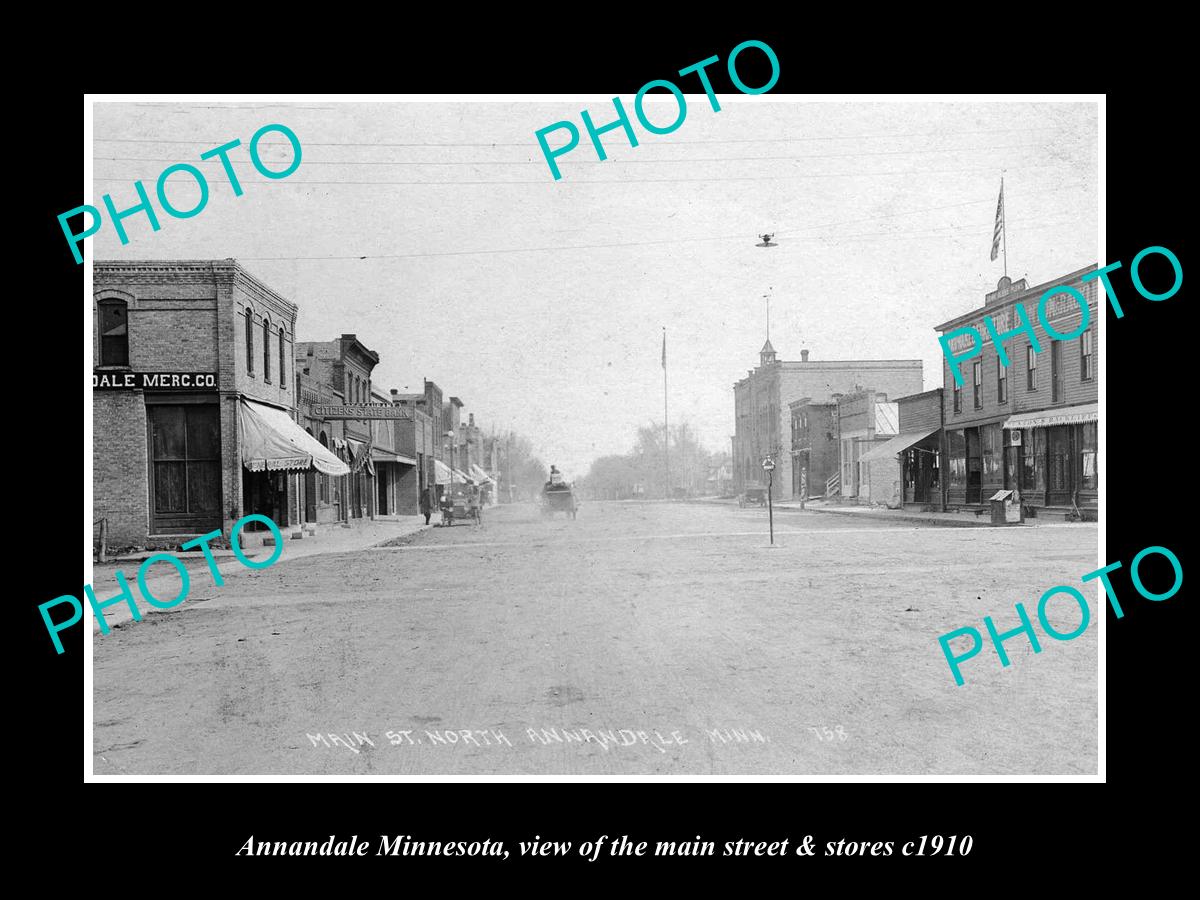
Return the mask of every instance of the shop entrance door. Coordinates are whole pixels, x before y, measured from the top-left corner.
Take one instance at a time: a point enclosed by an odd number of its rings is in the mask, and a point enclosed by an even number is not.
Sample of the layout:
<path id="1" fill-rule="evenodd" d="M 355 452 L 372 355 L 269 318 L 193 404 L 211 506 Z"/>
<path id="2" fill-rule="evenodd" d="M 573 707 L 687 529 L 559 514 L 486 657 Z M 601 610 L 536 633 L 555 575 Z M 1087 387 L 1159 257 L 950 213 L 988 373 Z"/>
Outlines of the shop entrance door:
<path id="1" fill-rule="evenodd" d="M 980 434 L 978 428 L 967 428 L 965 432 L 967 452 L 967 477 L 968 475 L 965 503 L 975 505 L 982 503 L 982 468 Z"/>
<path id="2" fill-rule="evenodd" d="M 1070 445 L 1071 426 L 1053 426 L 1047 429 L 1048 439 L 1047 506 L 1070 506 L 1072 501 L 1072 478 Z"/>
<path id="3" fill-rule="evenodd" d="M 305 522 L 314 523 L 317 521 L 317 497 L 318 493 L 317 482 L 317 475 L 315 470 L 311 470 L 305 474 Z"/>

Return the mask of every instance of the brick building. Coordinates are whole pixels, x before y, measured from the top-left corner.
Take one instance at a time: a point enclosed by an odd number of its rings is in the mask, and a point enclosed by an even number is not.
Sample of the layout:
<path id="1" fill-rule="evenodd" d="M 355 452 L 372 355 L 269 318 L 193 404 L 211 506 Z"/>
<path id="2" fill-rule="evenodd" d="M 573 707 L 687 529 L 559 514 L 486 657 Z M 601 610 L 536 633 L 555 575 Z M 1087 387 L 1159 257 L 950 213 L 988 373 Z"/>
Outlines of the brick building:
<path id="1" fill-rule="evenodd" d="M 369 349 L 352 334 L 343 334 L 338 340 L 325 342 L 301 342 L 296 345 L 296 363 L 312 378 L 327 385 L 350 406 L 372 404 L 371 372 L 379 362 L 379 354 Z M 374 518 L 377 506 L 377 475 L 370 449 L 373 438 L 370 420 L 344 420 L 342 425 L 344 445 L 335 448 L 343 453 L 351 471 L 344 481 L 342 503 L 348 511 L 349 521 Z"/>
<path id="2" fill-rule="evenodd" d="M 761 460 L 769 454 L 775 457 L 777 465 L 774 474 L 775 493 L 782 497 L 795 496 L 794 467 L 784 459 L 785 442 L 791 426 L 791 402 L 805 398 L 817 403 L 832 400 L 835 393 L 846 393 L 868 387 L 895 396 L 918 392 L 922 387 L 922 360 L 884 360 L 810 361 L 808 351 L 802 351 L 800 362 L 779 361 L 769 339 L 760 352 L 760 364 L 734 385 L 735 429 L 732 444 L 735 488 L 742 492 L 747 484 L 763 483 Z"/>
<path id="3" fill-rule="evenodd" d="M 441 389 L 434 383 L 426 380 L 424 384 L 425 390 L 420 394 L 391 391 L 392 404 L 410 410 L 411 416 L 397 423 L 397 445 L 399 452 L 417 460 L 416 474 L 417 478 L 418 502 L 421 492 L 432 491 L 433 503 L 436 509 L 438 474 L 438 465 L 443 453 L 444 437 L 439 429 L 442 418 Z"/>
<path id="4" fill-rule="evenodd" d="M 801 497 L 801 483 L 807 486 L 805 499 L 837 492 L 839 465 L 839 443 L 837 438 L 836 401 L 817 402 L 808 396 L 790 403 L 791 423 L 791 453 L 793 496 Z"/>
<path id="5" fill-rule="evenodd" d="M 389 419 L 369 420 L 371 435 L 370 451 L 376 474 L 376 513 L 381 516 L 414 515 L 418 514 L 418 461 L 415 456 L 402 450 L 404 426 L 409 419 Z M 395 410 L 396 406 L 378 391 L 371 394 L 372 404 Z M 410 418 L 414 412 L 400 408 L 400 413 Z"/>
<path id="6" fill-rule="evenodd" d="M 94 520 L 105 520 L 109 545 L 174 547 L 190 538 L 218 529 L 228 535 L 234 521 L 249 512 L 267 515 L 285 529 L 300 522 L 299 484 L 302 473 L 315 466 L 338 472 L 342 464 L 293 421 L 296 389 L 291 362 L 298 308 L 231 259 L 208 261 L 96 261 L 94 265 L 93 430 Z"/>
<path id="7" fill-rule="evenodd" d="M 962 363 L 963 386 L 956 385 L 947 360 L 943 358 L 946 502 L 951 507 L 981 507 L 996 490 L 1017 489 L 1023 504 L 1035 514 L 1061 516 L 1075 509 L 1094 520 L 1098 506 L 1098 327 L 1096 281 L 1081 279 L 1097 267 L 1092 265 L 1031 288 L 1023 280 L 1000 279 L 997 290 L 986 294 L 984 306 L 935 327 L 944 334 L 966 326 L 975 327 L 982 339 L 982 353 Z M 990 315 L 1000 335 L 1021 324 L 1014 310 L 1021 303 L 1039 348 L 1035 351 L 1028 330 L 1003 340 L 1009 364 L 1003 365 L 982 319 Z M 1036 312 L 1042 295 L 1063 285 L 1075 289 L 1087 302 L 1089 324 L 1081 330 L 1083 311 L 1075 297 L 1062 291 L 1046 300 L 1046 317 L 1055 331 L 1067 338 L 1057 338 L 1047 333 Z M 951 336 L 951 351 L 960 354 L 974 343 L 970 333 Z"/>
<path id="8" fill-rule="evenodd" d="M 324 447 L 344 461 L 348 461 L 343 420 L 326 418 L 315 411 L 320 407 L 344 405 L 344 397 L 327 381 L 310 373 L 306 356 L 297 354 L 296 372 L 299 424 Z M 313 471 L 306 474 L 301 485 L 303 520 L 306 524 L 318 526 L 348 522 L 349 506 L 347 499 L 346 476 L 333 476 Z"/>

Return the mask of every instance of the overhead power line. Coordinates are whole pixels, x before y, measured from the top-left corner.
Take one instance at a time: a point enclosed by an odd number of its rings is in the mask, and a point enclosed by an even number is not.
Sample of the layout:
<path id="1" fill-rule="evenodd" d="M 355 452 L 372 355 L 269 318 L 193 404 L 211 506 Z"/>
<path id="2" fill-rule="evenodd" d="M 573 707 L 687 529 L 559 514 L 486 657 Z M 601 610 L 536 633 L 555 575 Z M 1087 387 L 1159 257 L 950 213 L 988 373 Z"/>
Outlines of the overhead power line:
<path id="1" fill-rule="evenodd" d="M 599 165 L 607 163 L 626 164 L 689 164 L 706 162 L 781 161 L 797 161 L 811 159 L 833 159 L 896 155 L 913 155 L 931 153 L 987 152 L 1043 146 L 1038 144 L 1018 144 L 975 148 L 928 148 L 916 150 L 852 152 L 848 153 L 775 156 L 753 156 L 707 157 L 668 159 L 644 159 L 575 160 L 565 161 L 572 165 L 581 164 Z M 546 166 L 545 159 L 520 160 L 437 161 L 335 160 L 310 160 L 304 159 L 302 165 L 324 165 L 403 166 L 407 165 L 426 166 L 528 165 Z M 179 162 L 178 158 L 150 157 L 114 157 L 96 156 L 96 161 L 159 162 Z M 248 164 L 252 162 L 248 157 L 240 157 L 230 161 Z M 268 162 L 290 162 L 290 160 L 264 160 Z"/>
<path id="2" fill-rule="evenodd" d="M 745 233 L 677 240 L 668 239 L 581 245 L 565 245 L 523 248 L 502 248 L 458 251 L 422 252 L 403 254 L 373 254 L 361 255 L 237 257 L 249 261 L 317 261 L 403 259 L 515 253 L 547 252 L 634 247 L 663 244 L 745 240 Z M 985 236 L 992 233 L 991 227 L 968 231 L 958 226 L 944 226 L 939 228 L 922 231 L 903 230 L 842 235 L 821 235 L 799 236 L 788 239 L 798 241 L 855 241 L 864 239 L 887 238 L 909 239 L 919 237 L 942 237 L 949 238 Z M 1066 219 L 1048 223 L 1038 220 L 1023 229 L 1029 231 L 1072 224 L 1078 219 Z"/>
<path id="3" fill-rule="evenodd" d="M 610 179 L 598 180 L 582 180 L 566 178 L 555 182 L 548 177 L 535 180 L 506 180 L 434 181 L 422 180 L 400 181 L 368 180 L 293 180 L 289 178 L 272 181 L 264 179 L 250 180 L 242 183 L 296 186 L 331 185 L 400 186 L 422 186 L 435 187 L 485 185 L 489 186 L 534 185 L 551 188 L 576 185 L 604 185 L 609 187 L 656 183 L 723 182 L 751 182 L 801 179 L 918 176 L 971 173 L 996 173 L 995 167 L 973 168 L 906 170 L 885 172 L 815 173 L 799 173 L 765 176 L 733 176 L 655 179 L 642 178 L 625 180 Z M 1008 171 L 1056 168 L 1056 163 L 1024 166 L 1005 166 Z M 95 177 L 94 181 L 131 183 L 130 176 L 118 177 Z M 206 182 L 229 184 L 229 180 L 206 178 Z"/>
<path id="4" fill-rule="evenodd" d="M 687 141 L 672 141 L 662 146 L 681 146 L 705 144 L 744 143 L 784 143 L 829 140 L 867 140 L 915 137 L 943 137 L 959 135 L 992 134 L 1038 131 L 1066 130 L 1066 126 L 1029 126 L 1002 129 L 863 135 L 808 135 L 800 137 L 756 139 L 706 139 Z M 529 140 L 518 142 L 339 142 L 302 141 L 302 146 L 422 147 L 526 147 L 537 144 L 532 134 Z M 190 139 L 150 138 L 108 138 L 94 137 L 96 142 L 206 144 L 215 147 L 228 143 L 229 137 L 216 141 Z M 262 141 L 258 146 L 291 146 L 287 141 Z"/>

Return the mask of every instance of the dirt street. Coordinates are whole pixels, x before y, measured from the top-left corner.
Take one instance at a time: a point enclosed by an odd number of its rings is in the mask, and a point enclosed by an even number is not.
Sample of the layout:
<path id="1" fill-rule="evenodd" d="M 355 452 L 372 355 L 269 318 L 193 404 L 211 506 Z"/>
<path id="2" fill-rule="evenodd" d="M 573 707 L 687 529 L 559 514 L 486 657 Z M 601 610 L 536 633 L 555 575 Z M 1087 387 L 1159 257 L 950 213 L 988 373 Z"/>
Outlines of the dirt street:
<path id="1" fill-rule="evenodd" d="M 967 684 L 957 687 L 936 639 L 991 614 L 1001 632 L 1019 624 L 1013 603 L 1021 599 L 1034 617 L 1041 592 L 1097 568 L 1095 525 L 970 530 L 902 525 L 809 512 L 776 516 L 776 548 L 768 548 L 766 510 L 699 504 L 584 503 L 576 520 L 544 520 L 531 504 L 488 509 L 481 527 L 464 524 L 421 532 L 393 546 L 301 558 L 228 580 L 220 589 L 196 572 L 192 601 L 94 639 L 94 745 L 96 774 L 844 774 L 861 773 L 1084 774 L 1097 769 L 1097 610 L 1094 585 L 1084 589 L 1093 614 L 1086 634 L 1068 643 L 1042 638 L 1040 655 L 1019 635 L 1006 644 L 1013 665 L 1003 669 L 990 645 L 962 667 Z M 1051 622 L 1067 633 L 1080 621 L 1077 608 L 1061 600 L 1052 607 Z"/>

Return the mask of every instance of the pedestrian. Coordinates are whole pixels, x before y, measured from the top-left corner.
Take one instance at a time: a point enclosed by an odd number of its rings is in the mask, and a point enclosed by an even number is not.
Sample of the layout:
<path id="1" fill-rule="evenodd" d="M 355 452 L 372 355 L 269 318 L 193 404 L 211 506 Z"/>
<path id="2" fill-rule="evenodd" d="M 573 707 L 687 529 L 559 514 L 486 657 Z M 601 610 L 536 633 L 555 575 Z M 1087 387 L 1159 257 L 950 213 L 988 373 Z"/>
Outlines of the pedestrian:
<path id="1" fill-rule="evenodd" d="M 419 504 L 421 513 L 424 517 L 426 526 L 430 524 L 431 512 L 432 512 L 429 491 L 426 490 L 421 492 Z"/>
<path id="2" fill-rule="evenodd" d="M 482 525 L 482 508 L 480 487 L 472 485 L 470 497 L 470 504 L 473 518 L 476 525 Z"/>

